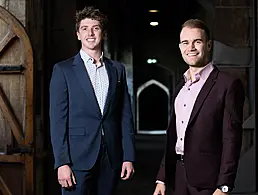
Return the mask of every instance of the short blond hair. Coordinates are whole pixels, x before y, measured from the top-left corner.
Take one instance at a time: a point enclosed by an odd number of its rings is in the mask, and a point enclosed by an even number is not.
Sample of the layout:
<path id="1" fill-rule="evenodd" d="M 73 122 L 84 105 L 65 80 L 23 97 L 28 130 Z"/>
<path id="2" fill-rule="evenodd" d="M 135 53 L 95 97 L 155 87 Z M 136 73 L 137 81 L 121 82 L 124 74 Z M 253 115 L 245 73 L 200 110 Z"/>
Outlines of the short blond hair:
<path id="1" fill-rule="evenodd" d="M 186 27 L 191 28 L 195 28 L 202 29 L 204 32 L 207 39 L 208 40 L 206 41 L 211 40 L 211 36 L 210 31 L 209 29 L 203 21 L 199 19 L 190 19 L 186 21 L 185 21 L 182 26 L 182 29 Z"/>

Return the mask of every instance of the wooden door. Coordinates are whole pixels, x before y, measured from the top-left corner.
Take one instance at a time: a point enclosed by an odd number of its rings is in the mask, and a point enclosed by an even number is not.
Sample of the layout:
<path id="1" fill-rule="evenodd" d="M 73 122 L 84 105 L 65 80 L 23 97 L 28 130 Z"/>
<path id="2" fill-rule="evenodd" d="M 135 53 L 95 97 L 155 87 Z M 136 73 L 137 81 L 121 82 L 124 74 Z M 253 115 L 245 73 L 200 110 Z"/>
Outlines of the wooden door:
<path id="1" fill-rule="evenodd" d="M 33 57 L 31 45 L 28 37 L 23 26 L 12 14 L 2 7 L 0 5 L 0 89 L 0 195 L 34 195 L 34 146 L 33 109 Z"/>

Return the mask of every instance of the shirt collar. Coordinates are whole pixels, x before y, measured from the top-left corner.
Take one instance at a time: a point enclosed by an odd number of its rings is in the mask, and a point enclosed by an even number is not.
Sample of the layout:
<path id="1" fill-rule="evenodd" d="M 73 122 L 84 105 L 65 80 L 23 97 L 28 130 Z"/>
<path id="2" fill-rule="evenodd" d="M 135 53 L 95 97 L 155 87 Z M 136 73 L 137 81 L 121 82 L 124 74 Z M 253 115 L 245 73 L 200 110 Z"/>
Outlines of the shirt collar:
<path id="1" fill-rule="evenodd" d="M 94 63 L 94 59 L 87 54 L 86 52 L 81 49 L 80 52 L 81 57 L 85 63 L 89 63 L 89 62 L 93 64 Z M 99 58 L 101 63 L 103 64 L 103 56 L 104 56 L 102 51 L 100 58 Z"/>
<path id="2" fill-rule="evenodd" d="M 200 70 L 201 71 L 195 74 L 195 78 L 194 81 L 191 82 L 196 82 L 200 80 L 201 77 L 202 79 L 206 80 L 213 69 L 214 67 L 212 63 L 213 62 L 211 62 L 207 64 L 204 68 Z M 185 83 L 186 82 L 191 80 L 190 73 L 190 69 L 189 69 L 184 73 L 183 77 L 184 76 Z"/>

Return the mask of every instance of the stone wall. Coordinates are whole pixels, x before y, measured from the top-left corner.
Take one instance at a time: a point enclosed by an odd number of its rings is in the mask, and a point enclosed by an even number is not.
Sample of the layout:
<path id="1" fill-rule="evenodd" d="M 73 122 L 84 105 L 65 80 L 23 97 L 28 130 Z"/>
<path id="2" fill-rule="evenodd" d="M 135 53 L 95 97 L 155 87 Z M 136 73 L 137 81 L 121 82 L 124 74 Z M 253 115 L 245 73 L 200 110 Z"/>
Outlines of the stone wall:
<path id="1" fill-rule="evenodd" d="M 244 110 L 244 119 L 248 118 L 250 114 L 249 105 L 250 96 L 249 89 L 250 81 L 249 74 L 251 66 L 252 55 L 251 54 L 251 44 L 250 40 L 251 30 L 250 26 L 251 24 L 250 13 L 251 11 L 249 1 L 245 0 L 216 0 L 215 3 L 216 12 L 215 17 L 213 31 L 214 39 L 217 44 L 214 50 L 214 55 L 215 63 L 226 71 L 236 74 L 241 78 L 245 86 L 246 92 L 246 99 L 247 99 Z M 240 55 L 242 60 L 238 60 Z"/>
<path id="2" fill-rule="evenodd" d="M 226 71 L 241 78 L 245 88 L 246 94 L 246 98 L 244 106 L 244 120 L 248 119 L 252 113 L 254 104 L 253 97 L 254 93 L 253 86 L 254 82 L 253 77 L 253 69 L 254 65 L 253 61 L 252 50 L 254 46 L 252 31 L 253 14 L 252 1 L 246 0 L 214 0 L 214 4 L 216 9 L 213 30 L 214 39 L 216 43 L 214 50 L 214 60 L 218 67 L 219 67 L 224 71 Z M 243 141 L 241 157 L 238 175 L 237 175 L 235 192 L 253 192 L 254 186 L 253 175 L 255 168 L 250 160 L 255 155 L 252 153 L 253 143 L 253 132 L 249 130 L 244 130 L 243 137 Z M 240 170 L 246 170 L 246 169 L 250 170 L 250 174 Z"/>

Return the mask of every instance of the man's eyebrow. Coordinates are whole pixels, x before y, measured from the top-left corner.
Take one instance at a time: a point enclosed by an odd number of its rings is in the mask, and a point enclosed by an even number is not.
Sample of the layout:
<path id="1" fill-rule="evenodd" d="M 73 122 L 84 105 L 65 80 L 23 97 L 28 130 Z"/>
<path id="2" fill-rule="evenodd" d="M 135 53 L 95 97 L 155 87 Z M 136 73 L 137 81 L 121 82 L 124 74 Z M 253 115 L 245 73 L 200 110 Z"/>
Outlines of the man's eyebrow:
<path id="1" fill-rule="evenodd" d="M 81 29 L 83 27 L 90 27 L 87 25 L 81 25 Z M 100 25 L 94 25 L 91 27 L 100 27 Z"/>
<path id="2" fill-rule="evenodd" d="M 200 38 L 196 39 L 194 39 L 193 42 L 200 41 L 204 41 Z M 189 42 L 189 40 L 183 40 L 181 41 L 180 42 L 180 43 Z"/>
<path id="3" fill-rule="evenodd" d="M 197 41 L 203 41 L 200 37 L 199 39 L 195 39 L 194 42 Z"/>
<path id="4" fill-rule="evenodd" d="M 187 42 L 189 41 L 187 40 L 184 40 L 180 41 L 180 43 Z"/>

